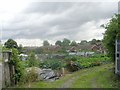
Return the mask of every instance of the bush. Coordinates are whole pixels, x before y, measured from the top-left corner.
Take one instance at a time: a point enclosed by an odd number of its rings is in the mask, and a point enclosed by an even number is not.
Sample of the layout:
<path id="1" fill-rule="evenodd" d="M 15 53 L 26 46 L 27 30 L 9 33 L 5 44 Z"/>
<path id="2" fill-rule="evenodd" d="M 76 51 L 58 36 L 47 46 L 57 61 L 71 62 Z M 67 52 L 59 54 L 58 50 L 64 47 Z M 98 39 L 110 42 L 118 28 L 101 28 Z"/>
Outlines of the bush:
<path id="1" fill-rule="evenodd" d="M 32 68 L 27 74 L 27 78 L 28 82 L 33 82 L 38 80 L 38 73 L 36 73 L 35 69 Z"/>
<path id="2" fill-rule="evenodd" d="M 106 56 L 101 55 L 97 55 L 95 56 L 87 58 L 89 57 L 83 57 L 79 58 L 76 62 L 80 63 L 81 66 L 85 68 L 96 66 L 98 66 L 104 63 L 108 63 L 111 62 L 110 58 Z"/>
<path id="3" fill-rule="evenodd" d="M 80 64 L 80 63 L 75 62 L 71 61 L 72 62 L 67 62 L 66 66 L 65 67 L 68 71 L 73 72 L 83 68 Z"/>
<path id="4" fill-rule="evenodd" d="M 96 66 L 100 66 L 102 63 L 98 61 L 94 62 L 92 62 L 90 66 L 91 67 Z"/>
<path id="5" fill-rule="evenodd" d="M 24 67 L 21 62 L 21 61 L 18 56 L 18 50 L 13 48 L 12 51 L 12 59 L 9 63 L 13 65 L 14 65 L 15 69 L 15 74 L 13 76 L 14 81 L 15 79 L 15 84 L 17 84 L 20 80 L 21 76 L 22 77 L 24 69 Z"/>
<path id="6" fill-rule="evenodd" d="M 54 70 L 58 70 L 62 68 L 64 64 L 63 65 L 62 61 L 55 59 L 53 60 L 45 60 L 45 61 L 40 63 L 39 66 L 41 68 L 46 68 L 46 69 L 50 68 Z"/>
<path id="7" fill-rule="evenodd" d="M 36 60 L 35 53 L 33 52 L 31 52 L 28 57 L 28 65 L 29 67 L 38 66 L 38 61 Z"/>
<path id="8" fill-rule="evenodd" d="M 78 57 L 79 56 L 67 56 L 65 59 L 65 61 L 68 61 L 66 62 L 71 61 L 77 61 Z"/>
<path id="9" fill-rule="evenodd" d="M 34 82 L 38 80 L 38 74 L 35 69 L 36 68 L 31 67 L 33 68 L 28 68 L 28 69 L 24 71 L 24 73 L 21 78 L 19 84 L 24 84 Z"/>

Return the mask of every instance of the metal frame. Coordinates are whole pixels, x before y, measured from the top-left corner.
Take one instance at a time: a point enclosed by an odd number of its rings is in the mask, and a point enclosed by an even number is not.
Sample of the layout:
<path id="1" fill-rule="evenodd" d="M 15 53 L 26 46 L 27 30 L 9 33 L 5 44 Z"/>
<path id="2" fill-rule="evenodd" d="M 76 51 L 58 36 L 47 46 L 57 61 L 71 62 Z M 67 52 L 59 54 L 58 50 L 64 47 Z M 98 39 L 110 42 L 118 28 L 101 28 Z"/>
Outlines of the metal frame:
<path id="1" fill-rule="evenodd" d="M 115 64 L 115 73 L 119 75 L 120 75 L 120 40 L 116 40 L 115 43 L 115 59 L 116 57 Z M 119 51 L 118 49 L 119 47 Z"/>

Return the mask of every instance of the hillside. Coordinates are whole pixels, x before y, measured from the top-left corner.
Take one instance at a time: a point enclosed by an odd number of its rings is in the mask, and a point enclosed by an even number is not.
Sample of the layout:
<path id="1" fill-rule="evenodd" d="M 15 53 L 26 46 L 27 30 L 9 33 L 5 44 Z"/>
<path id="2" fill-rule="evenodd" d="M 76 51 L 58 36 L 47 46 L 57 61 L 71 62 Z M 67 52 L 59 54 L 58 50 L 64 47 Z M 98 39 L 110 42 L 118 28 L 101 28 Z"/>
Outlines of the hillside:
<path id="1" fill-rule="evenodd" d="M 40 88 L 116 88 L 118 87 L 118 83 L 119 83 L 115 75 L 114 74 L 113 70 L 114 70 L 113 64 L 109 63 L 111 64 L 107 64 L 103 65 L 90 68 L 80 70 L 71 74 L 67 74 L 66 76 L 60 78 L 60 79 L 53 82 L 47 82 L 43 81 L 45 82 L 41 81 L 32 83 L 28 85 L 28 84 L 21 87 L 25 87 Z"/>

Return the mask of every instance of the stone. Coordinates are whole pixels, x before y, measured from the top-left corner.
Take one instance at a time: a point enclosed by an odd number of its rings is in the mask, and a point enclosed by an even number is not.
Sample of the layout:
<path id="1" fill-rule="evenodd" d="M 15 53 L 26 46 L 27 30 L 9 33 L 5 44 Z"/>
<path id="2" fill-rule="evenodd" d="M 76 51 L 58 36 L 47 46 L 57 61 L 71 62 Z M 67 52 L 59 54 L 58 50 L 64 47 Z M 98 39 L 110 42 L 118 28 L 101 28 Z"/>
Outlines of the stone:
<path id="1" fill-rule="evenodd" d="M 32 70 L 34 70 L 38 75 L 38 80 L 52 81 L 55 81 L 56 79 L 60 79 L 59 78 L 56 74 L 52 69 L 41 69 L 37 67 L 30 67 L 32 68 L 28 68 L 26 69 L 27 73 L 31 71 Z"/>
<path id="2" fill-rule="evenodd" d="M 40 75 L 43 81 L 44 80 L 49 81 L 53 81 L 59 78 L 57 76 L 55 73 L 52 69 L 42 69 L 40 73 Z"/>

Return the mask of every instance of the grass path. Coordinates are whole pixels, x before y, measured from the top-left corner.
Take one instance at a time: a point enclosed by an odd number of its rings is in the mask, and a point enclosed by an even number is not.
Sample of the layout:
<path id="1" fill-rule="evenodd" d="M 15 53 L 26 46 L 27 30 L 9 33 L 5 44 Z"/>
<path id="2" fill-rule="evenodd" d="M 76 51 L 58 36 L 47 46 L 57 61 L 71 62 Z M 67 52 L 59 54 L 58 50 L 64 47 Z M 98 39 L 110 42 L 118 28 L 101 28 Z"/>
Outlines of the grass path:
<path id="1" fill-rule="evenodd" d="M 116 81 L 115 81 L 113 69 L 113 64 L 107 64 L 99 66 L 98 66 L 86 69 L 83 69 L 78 71 L 71 74 L 65 75 L 65 76 L 60 78 L 60 79 L 53 82 L 48 82 L 42 81 L 31 83 L 31 87 L 34 88 L 115 88 L 119 86 L 117 86 L 118 82 Z M 27 87 L 27 85 L 22 86 L 25 87 Z"/>
<path id="2" fill-rule="evenodd" d="M 78 77 L 73 77 L 68 80 L 59 87 L 62 88 L 68 88 L 72 85 L 74 81 L 77 81 L 75 80 L 79 77 L 77 76 Z"/>
<path id="3" fill-rule="evenodd" d="M 113 65 L 111 64 L 106 64 L 108 65 L 104 65 L 100 66 L 87 69 L 85 70 L 87 71 L 81 74 L 83 75 L 79 76 L 79 78 L 75 81 L 74 82 L 71 87 L 78 88 L 84 88 L 82 87 L 87 88 L 114 88 L 114 84 L 112 78 L 111 78 L 113 74 L 113 73 L 114 72 L 110 71 L 113 67 Z M 81 72 L 79 70 L 78 74 L 82 73 Z"/>

